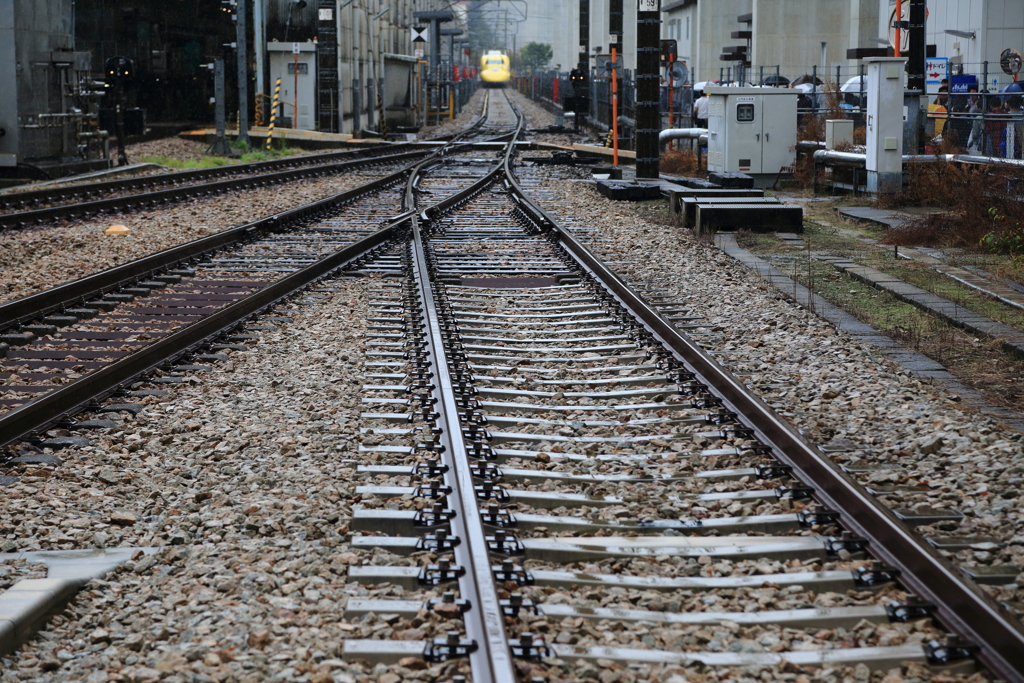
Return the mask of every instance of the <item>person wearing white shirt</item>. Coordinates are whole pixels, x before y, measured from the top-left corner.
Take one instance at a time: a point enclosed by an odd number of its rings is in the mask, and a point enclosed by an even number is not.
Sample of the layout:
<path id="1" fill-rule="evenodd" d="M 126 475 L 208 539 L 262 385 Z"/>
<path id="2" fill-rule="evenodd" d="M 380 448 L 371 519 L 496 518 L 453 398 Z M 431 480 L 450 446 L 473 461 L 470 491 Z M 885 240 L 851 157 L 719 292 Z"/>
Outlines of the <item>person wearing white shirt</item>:
<path id="1" fill-rule="evenodd" d="M 695 127 L 707 129 L 709 108 L 709 98 L 701 90 L 700 96 L 694 103 L 693 107 L 695 122 Z"/>

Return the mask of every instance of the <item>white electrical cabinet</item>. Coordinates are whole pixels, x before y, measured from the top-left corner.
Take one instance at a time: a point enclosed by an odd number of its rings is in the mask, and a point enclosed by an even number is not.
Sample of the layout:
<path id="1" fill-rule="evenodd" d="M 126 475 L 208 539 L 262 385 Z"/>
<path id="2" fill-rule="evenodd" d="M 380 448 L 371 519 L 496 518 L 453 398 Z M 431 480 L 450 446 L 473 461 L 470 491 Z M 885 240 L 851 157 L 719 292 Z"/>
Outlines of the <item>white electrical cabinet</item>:
<path id="1" fill-rule="evenodd" d="M 764 181 L 770 176 L 772 182 L 781 173 L 791 173 L 796 160 L 797 104 L 798 91 L 792 89 L 745 87 L 706 87 L 705 92 L 709 97 L 708 142 L 707 166 L 709 171 L 719 173 L 742 172 Z"/>

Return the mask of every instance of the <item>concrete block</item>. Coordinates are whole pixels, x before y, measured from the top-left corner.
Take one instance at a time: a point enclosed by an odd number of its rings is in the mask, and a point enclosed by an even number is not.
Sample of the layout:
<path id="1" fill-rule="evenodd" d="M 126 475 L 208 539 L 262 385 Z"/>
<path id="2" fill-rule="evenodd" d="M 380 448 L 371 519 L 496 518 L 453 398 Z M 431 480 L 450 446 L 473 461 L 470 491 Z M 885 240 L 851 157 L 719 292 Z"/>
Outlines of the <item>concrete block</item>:
<path id="1" fill-rule="evenodd" d="M 709 173 L 708 180 L 723 188 L 736 189 L 752 189 L 754 186 L 754 179 L 752 176 L 742 173 L 727 172 L 729 173 Z"/>
<path id="2" fill-rule="evenodd" d="M 635 201 L 657 199 L 661 199 L 661 188 L 656 184 L 630 183 L 628 181 L 597 181 L 597 189 L 600 194 L 616 201 Z"/>
<path id="3" fill-rule="evenodd" d="M 740 228 L 758 232 L 769 232 L 786 231 L 798 233 L 803 232 L 803 215 L 801 207 L 783 204 L 732 204 L 702 205 L 698 204 L 695 223 L 699 232 L 712 231 L 723 228 Z"/>

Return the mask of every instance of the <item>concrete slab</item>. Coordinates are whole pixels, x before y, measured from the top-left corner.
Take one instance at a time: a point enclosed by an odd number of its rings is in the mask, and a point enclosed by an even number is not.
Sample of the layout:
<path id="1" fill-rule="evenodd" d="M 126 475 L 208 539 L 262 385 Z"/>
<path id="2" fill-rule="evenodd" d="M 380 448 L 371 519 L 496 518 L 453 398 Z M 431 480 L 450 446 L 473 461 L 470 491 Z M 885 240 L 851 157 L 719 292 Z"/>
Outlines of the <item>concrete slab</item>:
<path id="1" fill-rule="evenodd" d="M 842 207 L 837 209 L 840 215 L 849 219 L 873 223 L 890 228 L 897 228 L 911 221 L 914 217 L 909 214 L 897 211 L 877 209 L 872 207 Z"/>
<path id="2" fill-rule="evenodd" d="M 55 551 L 34 551 L 14 553 L 0 553 L 0 562 L 10 560 L 24 560 L 34 563 L 44 563 L 47 567 L 47 579 L 22 579 L 0 595 L 0 656 L 11 653 L 45 626 L 47 619 L 61 609 L 89 580 L 105 576 L 140 550 L 147 554 L 155 553 L 160 548 L 118 548 L 108 549 Z"/>

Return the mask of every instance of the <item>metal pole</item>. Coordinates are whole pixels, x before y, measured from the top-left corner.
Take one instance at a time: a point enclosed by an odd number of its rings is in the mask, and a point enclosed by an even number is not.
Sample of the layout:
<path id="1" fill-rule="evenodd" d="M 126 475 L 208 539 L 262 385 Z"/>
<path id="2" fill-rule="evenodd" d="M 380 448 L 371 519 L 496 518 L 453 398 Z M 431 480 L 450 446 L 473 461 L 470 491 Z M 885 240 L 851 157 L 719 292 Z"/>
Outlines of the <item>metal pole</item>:
<path id="1" fill-rule="evenodd" d="M 893 22 L 894 30 L 894 43 L 893 47 L 894 51 L 894 57 L 901 57 L 902 29 L 901 30 L 902 10 L 902 0 L 895 0 L 895 9 Z M 887 35 L 889 26 L 887 28 L 886 35 Z"/>
<path id="2" fill-rule="evenodd" d="M 909 27 L 910 32 L 908 71 L 908 89 L 912 91 L 919 91 L 924 98 L 926 91 L 926 48 L 925 19 L 926 13 L 925 0 L 910 0 Z M 918 153 L 923 152 L 923 144 L 927 137 L 923 134 L 924 120 L 920 99 L 916 111 L 908 112 L 911 120 L 917 122 L 918 136 Z"/>
<path id="3" fill-rule="evenodd" d="M 617 44 L 613 44 L 611 48 L 611 60 L 612 65 L 611 82 L 612 129 L 613 165 L 618 167 L 619 163 L 618 118 L 617 68 L 615 68 L 618 48 Z"/>
<path id="4" fill-rule="evenodd" d="M 209 154 L 220 155 L 226 155 L 231 152 L 225 138 L 226 119 L 225 92 L 225 65 L 223 59 L 219 58 L 214 61 L 215 115 L 216 133 L 214 141 L 208 151 Z"/>
<path id="5" fill-rule="evenodd" d="M 637 27 L 637 65 L 635 115 L 636 125 L 636 178 L 659 178 L 659 166 L 660 99 L 659 94 L 660 46 L 660 0 L 638 0 Z"/>
<path id="6" fill-rule="evenodd" d="M 250 142 L 248 135 L 249 121 L 248 75 L 247 24 L 246 19 L 247 11 L 246 0 L 236 0 L 236 32 L 238 84 L 239 133 L 236 142 L 249 146 Z"/>
<path id="7" fill-rule="evenodd" d="M 265 0 L 254 0 L 253 14 L 254 22 L 254 38 L 255 42 L 254 49 L 255 54 L 256 84 L 257 97 L 259 98 L 264 96 L 266 92 L 266 86 L 264 70 L 265 58 L 265 12 L 264 4 Z"/>
<path id="8" fill-rule="evenodd" d="M 579 0 L 579 39 L 578 68 L 586 72 L 589 65 L 589 30 L 590 0 Z"/>

